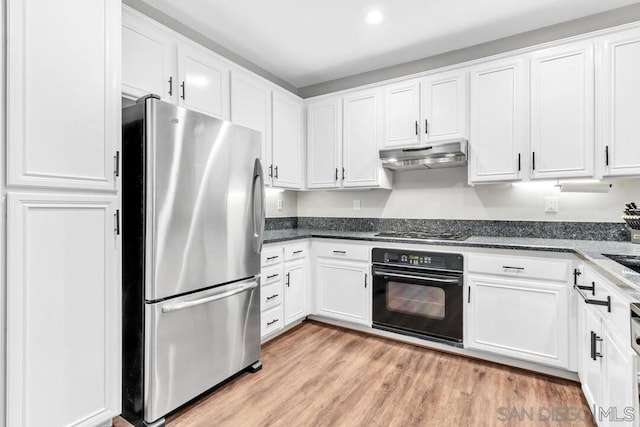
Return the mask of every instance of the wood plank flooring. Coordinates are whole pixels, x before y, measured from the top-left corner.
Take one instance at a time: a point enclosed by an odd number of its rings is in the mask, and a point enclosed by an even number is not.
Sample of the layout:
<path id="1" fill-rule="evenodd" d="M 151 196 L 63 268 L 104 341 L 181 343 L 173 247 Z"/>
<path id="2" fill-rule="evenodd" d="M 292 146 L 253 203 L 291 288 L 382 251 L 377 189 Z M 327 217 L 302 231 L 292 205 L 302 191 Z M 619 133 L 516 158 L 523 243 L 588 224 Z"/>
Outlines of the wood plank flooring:
<path id="1" fill-rule="evenodd" d="M 263 346 L 263 370 L 257 374 L 244 374 L 186 408 L 172 415 L 167 422 L 168 427 L 254 426 L 469 426 L 594 425 L 578 383 L 414 346 L 314 322 L 308 320 L 300 326 Z M 120 418 L 113 425 L 120 427 L 129 425 Z"/>

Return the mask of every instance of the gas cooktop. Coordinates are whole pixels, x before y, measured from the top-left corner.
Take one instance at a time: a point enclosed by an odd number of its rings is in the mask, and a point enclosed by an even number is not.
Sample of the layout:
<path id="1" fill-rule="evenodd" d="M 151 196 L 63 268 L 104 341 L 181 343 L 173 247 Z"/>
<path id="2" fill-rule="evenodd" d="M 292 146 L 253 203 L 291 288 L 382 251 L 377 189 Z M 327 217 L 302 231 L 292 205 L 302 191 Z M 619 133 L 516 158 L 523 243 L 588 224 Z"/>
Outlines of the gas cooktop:
<path id="1" fill-rule="evenodd" d="M 461 241 L 466 240 L 468 236 L 456 233 L 427 232 L 425 231 L 384 231 L 374 235 L 377 237 L 401 238 L 405 238 L 425 240 L 454 240 Z"/>

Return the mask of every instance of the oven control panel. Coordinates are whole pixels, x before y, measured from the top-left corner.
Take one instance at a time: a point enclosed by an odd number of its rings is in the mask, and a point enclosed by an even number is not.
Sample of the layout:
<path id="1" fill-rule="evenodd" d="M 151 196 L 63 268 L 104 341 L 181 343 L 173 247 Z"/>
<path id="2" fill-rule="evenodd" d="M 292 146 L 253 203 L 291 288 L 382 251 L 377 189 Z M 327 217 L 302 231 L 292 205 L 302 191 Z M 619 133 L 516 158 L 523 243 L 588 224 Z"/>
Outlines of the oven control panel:
<path id="1" fill-rule="evenodd" d="M 390 264 L 395 265 L 402 265 L 426 268 L 461 271 L 463 270 L 463 259 L 462 255 L 453 253 L 439 253 L 433 252 L 405 251 L 392 249 L 374 248 L 372 251 L 372 259 L 374 263 Z"/>

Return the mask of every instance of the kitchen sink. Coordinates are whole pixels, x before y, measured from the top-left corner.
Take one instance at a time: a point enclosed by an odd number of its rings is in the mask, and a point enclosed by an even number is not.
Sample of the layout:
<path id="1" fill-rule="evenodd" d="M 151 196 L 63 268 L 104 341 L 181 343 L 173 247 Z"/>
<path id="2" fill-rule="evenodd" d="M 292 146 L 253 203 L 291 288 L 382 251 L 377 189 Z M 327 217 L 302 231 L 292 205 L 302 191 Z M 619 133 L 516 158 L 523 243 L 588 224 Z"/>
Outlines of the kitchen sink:
<path id="1" fill-rule="evenodd" d="M 602 254 L 612 260 L 636 272 L 640 273 L 640 256 L 628 255 Z"/>

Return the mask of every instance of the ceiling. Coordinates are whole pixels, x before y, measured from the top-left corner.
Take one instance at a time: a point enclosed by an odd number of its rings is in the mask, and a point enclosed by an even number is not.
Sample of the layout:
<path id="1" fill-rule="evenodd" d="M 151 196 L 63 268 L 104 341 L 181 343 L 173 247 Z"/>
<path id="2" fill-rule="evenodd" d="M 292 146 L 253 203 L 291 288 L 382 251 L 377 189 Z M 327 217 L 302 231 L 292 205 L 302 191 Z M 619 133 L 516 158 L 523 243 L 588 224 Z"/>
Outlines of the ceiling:
<path id="1" fill-rule="evenodd" d="M 212 40 L 298 88 L 435 55 L 635 3 L 637 0 L 351 0 L 179 0 L 144 0 L 144 2 L 199 32 Z M 376 25 L 368 25 L 364 17 L 373 9 L 381 9 L 385 15 L 384 21 Z"/>

